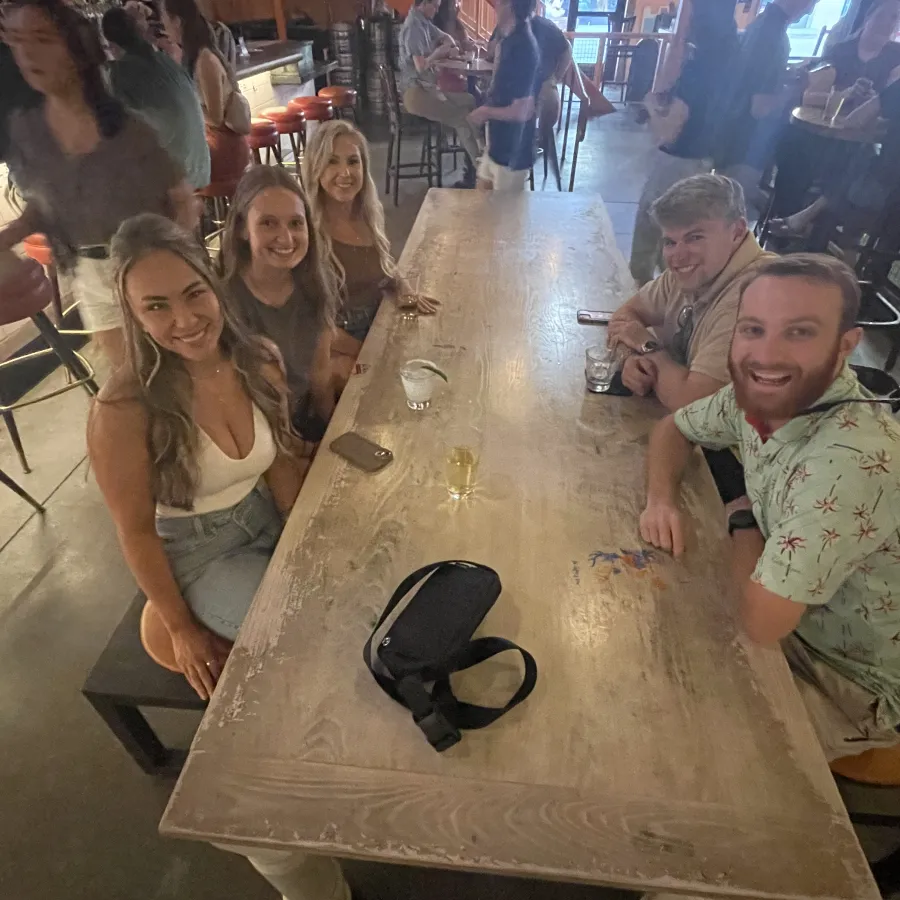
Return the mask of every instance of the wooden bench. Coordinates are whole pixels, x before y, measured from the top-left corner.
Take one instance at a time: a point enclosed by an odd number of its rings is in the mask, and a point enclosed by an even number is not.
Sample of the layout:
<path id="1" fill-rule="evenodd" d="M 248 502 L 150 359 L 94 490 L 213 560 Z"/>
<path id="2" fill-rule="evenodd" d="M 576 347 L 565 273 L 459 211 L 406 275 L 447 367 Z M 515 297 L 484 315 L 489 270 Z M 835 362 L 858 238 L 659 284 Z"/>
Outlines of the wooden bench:
<path id="1" fill-rule="evenodd" d="M 194 710 L 204 710 L 206 706 L 182 675 L 161 667 L 149 657 L 140 641 L 140 618 L 145 599 L 140 592 L 132 602 L 84 684 L 82 692 L 144 772 L 155 775 L 178 775 L 185 761 L 188 751 L 168 747 L 163 744 L 141 712 L 140 707 Z"/>

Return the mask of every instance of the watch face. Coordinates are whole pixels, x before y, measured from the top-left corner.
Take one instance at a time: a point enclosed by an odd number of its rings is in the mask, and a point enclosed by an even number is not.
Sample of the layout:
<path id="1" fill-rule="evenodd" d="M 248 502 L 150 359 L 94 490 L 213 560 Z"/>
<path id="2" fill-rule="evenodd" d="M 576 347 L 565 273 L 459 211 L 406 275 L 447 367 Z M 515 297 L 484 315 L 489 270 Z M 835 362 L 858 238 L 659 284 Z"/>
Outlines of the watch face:
<path id="1" fill-rule="evenodd" d="M 641 352 L 645 354 L 655 352 L 660 349 L 660 343 L 654 340 L 648 340 L 642 345 Z"/>
<path id="2" fill-rule="evenodd" d="M 752 510 L 746 509 L 742 509 L 734 512 L 729 518 L 728 522 L 729 532 L 738 529 L 751 528 L 756 526 L 756 521 Z"/>

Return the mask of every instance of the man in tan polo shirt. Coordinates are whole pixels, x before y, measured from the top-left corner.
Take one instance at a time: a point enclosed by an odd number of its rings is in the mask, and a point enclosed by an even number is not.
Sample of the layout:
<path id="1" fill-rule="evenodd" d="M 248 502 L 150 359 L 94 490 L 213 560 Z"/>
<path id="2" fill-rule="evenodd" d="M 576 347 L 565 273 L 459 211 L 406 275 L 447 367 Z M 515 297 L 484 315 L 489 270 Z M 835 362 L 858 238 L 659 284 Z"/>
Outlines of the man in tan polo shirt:
<path id="1" fill-rule="evenodd" d="M 623 345 L 631 351 L 622 369 L 622 382 L 638 396 L 654 394 L 671 412 L 713 393 L 730 381 L 728 366 L 729 349 L 738 310 L 740 285 L 746 273 L 773 255 L 762 250 L 747 226 L 744 197 L 740 184 L 724 176 L 704 174 L 680 180 L 652 204 L 651 214 L 663 233 L 662 251 L 667 271 L 644 286 L 613 315 L 607 335 L 611 346 Z"/>

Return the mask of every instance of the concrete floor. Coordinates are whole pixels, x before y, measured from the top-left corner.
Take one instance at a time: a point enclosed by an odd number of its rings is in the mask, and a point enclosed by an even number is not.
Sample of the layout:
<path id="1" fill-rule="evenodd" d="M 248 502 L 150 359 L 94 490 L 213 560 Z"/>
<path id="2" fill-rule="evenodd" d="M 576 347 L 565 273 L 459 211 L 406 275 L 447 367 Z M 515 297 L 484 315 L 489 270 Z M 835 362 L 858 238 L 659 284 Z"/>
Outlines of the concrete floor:
<path id="1" fill-rule="evenodd" d="M 9 491 L 0 488 L 0 817 L 0 898 L 15 900 L 197 900 L 269 900 L 275 895 L 244 861 L 205 846 L 161 839 L 155 829 L 173 782 L 143 776 L 78 691 L 134 593 L 134 582 L 119 552 L 113 527 L 85 462 L 84 429 L 88 398 L 79 390 L 22 410 L 16 416 L 34 473 L 23 476 L 5 432 L 0 433 L 0 466 L 49 507 L 43 520 Z M 579 160 L 576 190 L 602 197 L 612 216 L 620 248 L 627 254 L 636 205 L 651 148 L 648 136 L 625 112 L 592 123 Z M 460 897 L 529 900 L 591 900 L 616 894 L 567 886 L 354 864 L 347 868 L 356 895 L 364 900 Z M 424 182 L 403 182 L 400 207 L 386 206 L 390 236 L 399 254 L 425 193 Z M 186 717 L 163 721 L 167 729 L 189 733 L 196 721 Z M 383 173 L 384 145 L 375 145 L 375 173 Z M 55 373 L 47 382 L 58 384 L 62 375 Z"/>

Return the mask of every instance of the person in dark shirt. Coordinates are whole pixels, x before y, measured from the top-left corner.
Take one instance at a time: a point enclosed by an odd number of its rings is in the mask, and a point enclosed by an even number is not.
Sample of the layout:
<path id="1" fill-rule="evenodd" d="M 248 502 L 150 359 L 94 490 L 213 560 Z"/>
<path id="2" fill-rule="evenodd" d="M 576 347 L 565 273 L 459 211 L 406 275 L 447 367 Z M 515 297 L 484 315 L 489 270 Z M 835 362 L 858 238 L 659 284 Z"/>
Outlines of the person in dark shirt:
<path id="1" fill-rule="evenodd" d="M 900 157 L 900 78 L 862 106 L 850 113 L 844 121 L 845 127 L 862 129 L 872 126 L 879 116 L 887 121 L 887 130 L 878 154 L 873 151 L 854 160 L 847 175 L 826 186 L 824 194 L 808 207 L 778 222 L 783 224 L 785 234 L 807 234 L 824 214 L 828 215 L 827 223 L 841 222 L 858 230 L 875 228 L 889 206 L 893 208 L 900 197 L 900 166 L 896 163 Z M 819 229 L 823 240 L 827 239 L 829 227 Z"/>
<path id="2" fill-rule="evenodd" d="M 739 55 L 729 73 L 722 96 L 715 138 L 714 159 L 716 170 L 738 181 L 744 189 L 748 208 L 758 213 L 762 203 L 758 186 L 762 173 L 770 162 L 790 109 L 799 103 L 806 85 L 805 73 L 786 71 L 791 46 L 787 34 L 787 27 L 811 11 L 817 0 L 773 0 L 743 34 Z"/>
<path id="3" fill-rule="evenodd" d="M 496 10 L 504 35 L 499 45 L 497 62 L 487 102 L 469 115 L 470 122 L 476 126 L 487 125 L 487 145 L 478 166 L 478 186 L 481 190 L 524 191 L 527 174 L 534 163 L 536 99 L 539 88 L 540 54 L 529 20 L 534 10 L 535 0 L 497 0 Z"/>
<path id="4" fill-rule="evenodd" d="M 9 118 L 16 109 L 37 105 L 42 97 L 26 83 L 19 70 L 8 46 L 4 43 L 0 42 L 0 111 L 0 160 L 5 160 L 9 143 Z"/>
<path id="5" fill-rule="evenodd" d="M 833 89 L 842 95 L 841 115 L 848 114 L 881 91 L 900 74 L 900 44 L 890 41 L 900 22 L 900 0 L 880 0 L 868 10 L 862 30 L 828 49 L 823 56 L 825 66 L 811 73 L 807 89 L 803 96 L 803 105 L 825 107 Z M 775 197 L 771 212 L 770 233 L 777 237 L 792 237 L 782 220 L 804 207 L 809 189 L 817 182 L 824 184 L 837 182 L 853 163 L 859 146 L 831 140 L 798 128 L 789 128 L 777 148 L 778 175 L 775 184 Z"/>
<path id="6" fill-rule="evenodd" d="M 653 202 L 681 179 L 710 171 L 712 151 L 712 121 L 716 91 L 737 54 L 738 38 L 732 7 L 717 0 L 694 0 L 689 9 L 683 61 L 672 90 L 665 95 L 651 98 L 648 104 L 662 104 L 673 115 L 679 110 L 684 122 L 674 137 L 662 143 L 651 162 L 650 173 L 641 194 L 635 224 L 630 262 L 631 273 L 640 287 L 654 278 L 660 255 L 660 231 L 650 213 Z"/>

